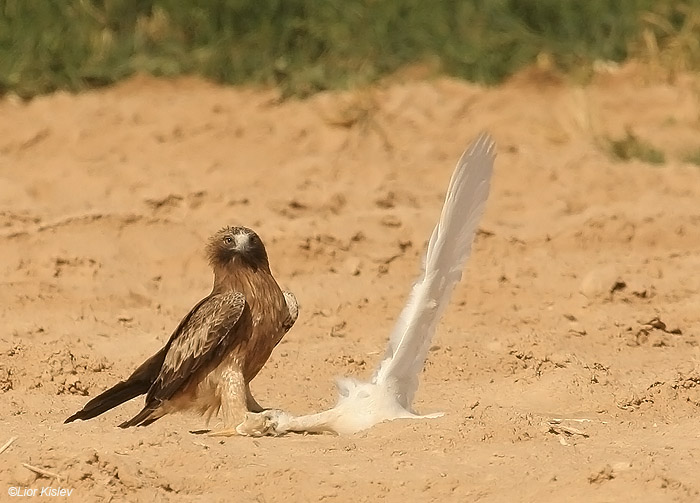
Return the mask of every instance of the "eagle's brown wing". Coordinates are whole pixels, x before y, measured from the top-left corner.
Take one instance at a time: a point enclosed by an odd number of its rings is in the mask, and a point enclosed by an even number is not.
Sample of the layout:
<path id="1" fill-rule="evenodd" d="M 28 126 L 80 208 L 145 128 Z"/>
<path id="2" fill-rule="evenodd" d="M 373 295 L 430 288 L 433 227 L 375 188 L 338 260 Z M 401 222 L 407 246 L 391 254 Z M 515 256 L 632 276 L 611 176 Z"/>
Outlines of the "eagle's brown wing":
<path id="1" fill-rule="evenodd" d="M 247 324 L 240 323 L 245 311 L 249 309 L 243 294 L 239 292 L 228 292 L 208 297 L 187 317 L 172 337 L 160 371 L 147 393 L 144 409 L 132 419 L 119 426 L 124 427 L 148 424 L 158 418 L 150 416 L 164 401 L 171 398 L 188 383 L 191 377 L 204 366 L 220 358 L 235 344 L 248 338 L 250 334 L 245 332 L 250 329 Z"/>

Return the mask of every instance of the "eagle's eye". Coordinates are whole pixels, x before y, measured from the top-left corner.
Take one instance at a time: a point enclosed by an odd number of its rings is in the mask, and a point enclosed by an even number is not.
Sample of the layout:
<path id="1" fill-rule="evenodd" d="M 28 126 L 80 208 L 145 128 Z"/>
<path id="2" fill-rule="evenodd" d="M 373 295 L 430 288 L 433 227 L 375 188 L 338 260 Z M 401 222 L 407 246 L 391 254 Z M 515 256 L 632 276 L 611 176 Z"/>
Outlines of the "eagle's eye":
<path id="1" fill-rule="evenodd" d="M 229 236 L 225 236 L 223 240 L 225 244 L 229 245 L 233 242 L 233 238 Z"/>

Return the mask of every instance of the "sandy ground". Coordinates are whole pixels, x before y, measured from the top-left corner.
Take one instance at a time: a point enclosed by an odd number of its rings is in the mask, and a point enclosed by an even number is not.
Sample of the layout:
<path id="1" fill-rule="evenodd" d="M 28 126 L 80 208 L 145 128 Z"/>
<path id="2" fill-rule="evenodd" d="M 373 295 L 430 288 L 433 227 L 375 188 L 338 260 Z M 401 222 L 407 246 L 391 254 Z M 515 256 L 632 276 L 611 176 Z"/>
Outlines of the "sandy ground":
<path id="1" fill-rule="evenodd" d="M 280 102 L 274 91 L 222 88 L 192 78 L 170 82 L 138 77 L 115 87 L 74 96 L 60 93 L 22 104 L 8 97 L 0 102 L 0 445 L 13 436 L 19 437 L 0 457 L 0 500 L 9 500 L 8 488 L 74 488 L 70 501 L 548 501 L 700 501 L 700 168 L 681 160 L 700 147 L 700 84 L 685 76 L 671 84 L 647 81 L 631 67 L 579 88 L 530 73 L 492 90 L 447 79 L 387 83 L 368 90 L 318 95 L 309 100 Z M 125 376 L 161 346 L 182 316 L 210 290 L 211 275 L 202 252 L 206 238 L 225 224 L 244 224 L 257 230 L 267 245 L 276 278 L 295 293 L 302 306 L 301 317 L 252 385 L 259 402 L 299 413 L 317 411 L 335 402 L 334 376 L 371 374 L 411 285 L 456 158 L 481 129 L 491 130 L 499 145 L 491 197 L 466 271 L 434 340 L 415 406 L 422 412 L 446 411 L 441 420 L 388 423 L 352 437 L 318 436 L 213 439 L 188 432 L 204 426 L 197 415 L 170 416 L 146 428 L 120 430 L 114 426 L 140 409 L 140 398 L 94 420 L 63 425 L 62 420 L 102 390 Z M 620 137 L 626 128 L 665 151 L 665 165 L 613 161 L 604 148 L 606 137 Z M 22 462 L 59 474 L 61 479 L 37 478 Z"/>

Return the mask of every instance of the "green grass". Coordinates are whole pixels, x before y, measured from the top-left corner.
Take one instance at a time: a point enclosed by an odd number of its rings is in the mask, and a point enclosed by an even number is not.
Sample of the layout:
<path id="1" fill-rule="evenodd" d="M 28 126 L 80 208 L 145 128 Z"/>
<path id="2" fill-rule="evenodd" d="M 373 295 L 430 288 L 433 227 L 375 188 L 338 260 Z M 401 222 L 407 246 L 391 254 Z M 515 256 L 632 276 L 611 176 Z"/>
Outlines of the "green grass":
<path id="1" fill-rule="evenodd" d="M 637 159 L 649 164 L 662 164 L 666 162 L 665 154 L 649 143 L 636 136 L 632 131 L 628 129 L 624 137 L 619 139 L 608 139 L 611 155 L 618 160 L 626 161 Z"/>
<path id="2" fill-rule="evenodd" d="M 139 71 L 164 76 L 198 73 L 221 83 L 260 83 L 280 86 L 285 94 L 306 95 L 320 90 L 367 84 L 410 63 L 430 62 L 441 72 L 482 83 L 497 83 L 545 53 L 564 71 L 575 71 L 597 60 L 622 61 L 634 54 L 664 64 L 700 65 L 698 42 L 700 0 L 681 3 L 668 0 L 430 0 L 73 0 L 0 0 L 0 92 L 15 92 L 24 98 L 58 89 L 78 90 L 111 83 Z"/>
<path id="3" fill-rule="evenodd" d="M 700 148 L 688 153 L 684 156 L 683 160 L 688 163 L 693 164 L 696 166 L 700 166 Z"/>

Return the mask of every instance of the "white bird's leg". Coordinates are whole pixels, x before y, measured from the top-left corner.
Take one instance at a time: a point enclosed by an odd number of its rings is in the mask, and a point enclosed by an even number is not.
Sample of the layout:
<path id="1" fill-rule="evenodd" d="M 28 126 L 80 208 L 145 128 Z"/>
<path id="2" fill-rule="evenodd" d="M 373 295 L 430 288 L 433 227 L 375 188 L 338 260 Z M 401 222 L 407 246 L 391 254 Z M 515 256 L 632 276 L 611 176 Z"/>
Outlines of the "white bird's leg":
<path id="1" fill-rule="evenodd" d="M 259 413 L 250 413 L 246 415 L 246 420 L 236 428 L 240 433 L 251 436 L 260 436 L 264 435 L 279 436 L 290 432 L 319 434 L 320 433 L 338 433 L 333 425 L 339 416 L 339 410 L 332 409 L 319 413 L 300 416 L 294 416 L 284 411 L 277 409 L 269 409 Z"/>
<path id="2" fill-rule="evenodd" d="M 271 418 L 274 423 L 273 431 L 277 434 L 283 434 L 288 432 L 307 433 L 312 433 L 316 434 L 323 433 L 338 433 L 334 427 L 339 415 L 337 409 L 332 409 L 318 413 L 300 416 L 295 416 L 285 413 L 279 415 L 275 415 Z"/>
<path id="3" fill-rule="evenodd" d="M 295 416 L 281 410 L 273 409 L 266 410 L 261 413 L 248 413 L 245 420 L 237 429 L 243 434 L 254 436 L 280 436 L 291 432 L 317 434 L 327 433 L 338 434 L 352 434 L 365 429 L 365 425 L 361 426 L 351 421 L 351 414 L 338 408 L 335 408 L 318 413 L 299 416 Z M 373 425 L 379 422 L 397 419 L 434 419 L 442 417 L 444 413 L 434 413 L 423 415 L 417 415 L 407 412 L 400 414 L 378 417 L 369 424 Z"/>

